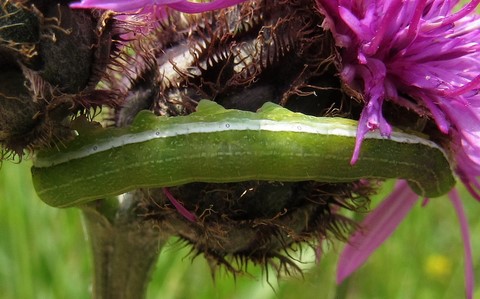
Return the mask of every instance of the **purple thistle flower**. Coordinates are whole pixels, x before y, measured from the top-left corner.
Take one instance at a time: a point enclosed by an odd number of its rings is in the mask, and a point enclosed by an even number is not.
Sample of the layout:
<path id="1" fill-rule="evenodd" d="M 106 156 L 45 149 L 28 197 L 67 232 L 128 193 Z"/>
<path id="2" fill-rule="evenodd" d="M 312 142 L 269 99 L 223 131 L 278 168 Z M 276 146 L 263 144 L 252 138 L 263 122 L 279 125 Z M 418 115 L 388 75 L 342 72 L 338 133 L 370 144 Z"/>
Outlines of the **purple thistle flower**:
<path id="1" fill-rule="evenodd" d="M 193 2 L 185 0 L 135 0 L 137 1 L 129 0 L 82 0 L 84 1 L 72 3 L 70 6 L 73 8 L 100 9 L 106 9 L 118 12 L 127 12 L 140 11 L 143 13 L 150 13 L 154 10 L 155 6 L 158 6 L 160 10 L 164 7 L 169 7 L 176 10 L 188 13 L 198 13 L 213 10 L 229 7 L 245 1 L 246 0 L 213 0 L 210 2 Z"/>
<path id="2" fill-rule="evenodd" d="M 480 101 L 477 89 L 480 84 L 480 45 L 478 41 L 480 36 L 480 20 L 477 15 L 471 14 L 480 0 L 473 1 L 457 13 L 450 13 L 458 1 L 423 0 L 409 1 L 354 1 L 318 0 L 320 10 L 326 17 L 323 26 L 331 31 L 340 49 L 342 61 L 341 78 L 348 86 L 361 91 L 364 95 L 365 107 L 361 115 L 356 149 L 352 158 L 352 164 L 357 160 L 363 138 L 368 131 L 378 130 L 387 137 L 391 134 L 391 127 L 382 115 L 382 105 L 384 101 L 391 101 L 415 111 L 422 116 L 428 116 L 434 119 L 440 131 L 450 135 L 458 174 L 467 185 L 474 187 L 480 186 L 476 178 L 480 173 L 480 115 L 477 111 Z"/>
<path id="3" fill-rule="evenodd" d="M 454 168 L 460 178 L 475 197 L 480 200 L 480 184 L 477 178 L 480 174 L 480 96 L 477 91 L 480 84 L 480 18 L 473 12 L 480 1 L 472 1 L 456 13 L 452 12 L 458 1 L 440 0 L 380 1 L 371 0 L 357 1 L 331 0 L 317 0 L 321 12 L 325 17 L 323 27 L 331 31 L 340 51 L 342 67 L 340 73 L 343 83 L 363 93 L 365 105 L 360 117 L 356 146 L 351 163 L 356 162 L 365 133 L 378 129 L 385 136 L 390 136 L 391 128 L 381 112 L 384 101 L 390 101 L 414 111 L 420 116 L 427 116 L 434 120 L 440 132 L 446 134 L 451 143 L 446 146 L 453 157 Z M 412 207 L 418 197 L 401 185 L 365 220 L 366 231 L 353 236 L 351 245 L 347 246 L 339 264 L 338 281 L 342 280 L 363 263 L 366 259 L 393 231 Z M 471 266 L 470 244 L 466 222 L 458 195 L 452 191 L 450 196 L 460 221 L 465 245 L 467 298 L 473 297 L 473 273 Z M 389 218 L 385 215 L 396 215 Z"/>

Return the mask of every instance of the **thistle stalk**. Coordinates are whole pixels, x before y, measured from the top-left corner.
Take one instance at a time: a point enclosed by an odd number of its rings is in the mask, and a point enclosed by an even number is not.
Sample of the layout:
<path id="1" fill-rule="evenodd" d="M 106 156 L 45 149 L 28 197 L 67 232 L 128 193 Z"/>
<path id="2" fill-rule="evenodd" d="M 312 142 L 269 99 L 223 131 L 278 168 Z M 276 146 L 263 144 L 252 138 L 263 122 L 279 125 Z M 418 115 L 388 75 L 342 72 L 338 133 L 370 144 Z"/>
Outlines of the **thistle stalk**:
<path id="1" fill-rule="evenodd" d="M 112 198 L 98 201 L 81 207 L 83 213 L 86 230 L 92 249 L 94 272 L 93 281 L 92 298 L 97 299 L 132 299 L 145 298 L 149 281 L 161 249 L 166 242 L 167 236 L 161 233 L 155 228 L 140 221 L 135 212 L 135 207 L 129 199 L 121 201 Z"/>

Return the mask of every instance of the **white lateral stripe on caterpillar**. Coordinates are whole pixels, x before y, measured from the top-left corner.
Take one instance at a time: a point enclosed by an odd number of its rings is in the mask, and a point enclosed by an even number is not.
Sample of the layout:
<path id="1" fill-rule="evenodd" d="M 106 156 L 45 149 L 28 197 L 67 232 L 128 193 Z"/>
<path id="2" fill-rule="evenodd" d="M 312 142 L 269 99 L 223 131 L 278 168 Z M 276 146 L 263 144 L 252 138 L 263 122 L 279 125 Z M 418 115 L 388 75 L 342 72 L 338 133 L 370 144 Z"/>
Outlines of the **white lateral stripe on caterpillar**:
<path id="1" fill-rule="evenodd" d="M 45 167 L 49 167 L 67 162 L 72 160 L 84 158 L 90 155 L 131 144 L 140 143 L 155 139 L 171 137 L 192 134 L 204 134 L 228 131 L 256 131 L 261 130 L 265 131 L 280 132 L 302 133 L 348 137 L 356 137 L 356 126 L 335 123 L 309 122 L 290 122 L 261 119 L 229 119 L 228 121 L 206 122 L 198 122 L 174 124 L 169 127 L 156 130 L 149 130 L 110 138 L 94 144 L 90 144 L 75 151 L 71 152 L 60 153 L 53 157 L 43 157 L 35 159 L 33 165 L 38 168 Z M 435 143 L 429 140 L 412 135 L 400 132 L 393 132 L 389 137 L 382 136 L 378 131 L 366 133 L 365 139 L 386 139 L 400 143 L 421 144 L 440 150 L 446 156 L 445 152 Z"/>

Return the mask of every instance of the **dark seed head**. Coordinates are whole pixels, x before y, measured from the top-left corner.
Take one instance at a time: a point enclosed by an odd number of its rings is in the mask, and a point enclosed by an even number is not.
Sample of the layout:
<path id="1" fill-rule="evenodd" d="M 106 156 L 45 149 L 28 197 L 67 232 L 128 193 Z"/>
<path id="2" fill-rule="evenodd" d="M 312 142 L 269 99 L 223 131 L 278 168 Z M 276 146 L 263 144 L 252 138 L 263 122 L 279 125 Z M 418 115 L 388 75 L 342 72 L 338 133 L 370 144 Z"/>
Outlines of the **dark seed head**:
<path id="1" fill-rule="evenodd" d="M 303 0 L 287 1 L 279 0 L 247 1 L 237 7 L 191 16 L 171 12 L 169 18 L 158 21 L 153 31 L 130 44 L 116 59 L 107 79 L 109 88 L 121 91 L 122 108 L 115 111 L 117 126 L 128 125 L 139 110 L 149 109 L 160 115 L 181 115 L 193 112 L 198 101 L 205 98 L 214 100 L 225 107 L 254 111 L 267 101 L 278 103 L 292 110 L 312 115 L 338 115 L 358 118 L 361 102 L 352 101 L 342 92 L 335 63 L 337 55 L 331 36 L 321 29 L 322 17 L 316 10 L 315 1 Z M 288 183 L 255 181 L 229 184 L 190 184 L 170 189 L 174 197 L 198 218 L 196 223 L 184 218 L 168 201 L 161 190 L 147 190 L 135 194 L 140 200 L 139 213 L 147 221 L 191 244 L 196 254 L 203 253 L 214 269 L 220 264 L 235 273 L 241 272 L 249 261 L 265 266 L 269 265 L 286 274 L 299 271 L 286 252 L 302 243 L 313 244 L 334 238 L 344 240 L 355 224 L 340 214 L 341 209 L 364 210 L 375 183 L 326 184 L 313 182 Z M 128 79 L 119 75 L 126 74 Z"/>

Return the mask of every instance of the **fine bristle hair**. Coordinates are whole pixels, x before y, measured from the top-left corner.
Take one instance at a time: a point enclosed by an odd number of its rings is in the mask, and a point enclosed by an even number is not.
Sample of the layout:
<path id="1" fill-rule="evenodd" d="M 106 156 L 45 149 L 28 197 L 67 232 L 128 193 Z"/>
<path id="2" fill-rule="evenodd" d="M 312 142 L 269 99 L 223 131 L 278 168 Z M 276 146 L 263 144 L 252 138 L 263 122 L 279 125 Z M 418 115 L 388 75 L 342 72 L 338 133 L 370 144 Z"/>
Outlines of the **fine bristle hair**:
<path id="1" fill-rule="evenodd" d="M 15 156 L 21 157 L 27 152 L 60 145 L 73 136 L 69 123 L 70 119 L 78 115 L 86 115 L 92 117 L 103 107 L 118 107 L 119 97 L 116 90 L 96 90 L 97 84 L 101 78 L 105 76 L 105 69 L 112 58 L 117 56 L 119 44 L 117 37 L 125 33 L 120 21 L 115 18 L 108 12 L 77 10 L 69 9 L 68 4 L 51 1 L 38 2 L 29 1 L 6 1 L 0 6 L 0 67 L 2 71 L 0 78 L 0 140 L 4 158 Z"/>
<path id="2" fill-rule="evenodd" d="M 244 182 L 236 184 L 205 184 L 197 183 L 169 189 L 173 195 L 188 210 L 198 216 L 197 221 L 193 222 L 181 216 L 159 190 L 151 189 L 136 193 L 140 200 L 138 214 L 154 226 L 179 237 L 191 247 L 192 258 L 201 255 L 206 257 L 213 271 L 224 269 L 235 275 L 247 272 L 248 264 L 261 265 L 265 270 L 272 269 L 278 275 L 282 276 L 301 273 L 290 252 L 302 249 L 302 244 L 316 248 L 320 244 L 334 240 L 341 240 L 345 241 L 356 225 L 352 220 L 342 215 L 340 207 L 355 211 L 364 211 L 369 202 L 368 197 L 375 191 L 375 183 L 370 184 L 357 182 L 346 184 L 328 184 L 313 182 L 289 183 L 263 182 Z"/>

